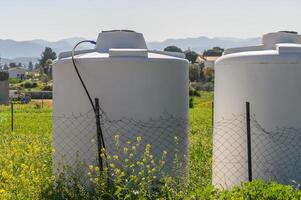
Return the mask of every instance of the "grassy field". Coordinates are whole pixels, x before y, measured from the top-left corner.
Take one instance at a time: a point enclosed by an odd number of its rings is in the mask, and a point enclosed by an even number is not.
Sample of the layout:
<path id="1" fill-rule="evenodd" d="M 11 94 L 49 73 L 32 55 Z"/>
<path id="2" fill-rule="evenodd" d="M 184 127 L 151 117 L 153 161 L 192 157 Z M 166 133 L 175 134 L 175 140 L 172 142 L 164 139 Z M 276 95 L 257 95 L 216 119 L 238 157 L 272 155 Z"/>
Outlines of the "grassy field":
<path id="1" fill-rule="evenodd" d="M 211 182 L 211 173 L 212 143 L 212 108 L 213 92 L 203 92 L 200 98 L 194 96 L 194 107 L 190 109 L 190 184 L 193 190 L 205 187 Z"/>
<path id="2" fill-rule="evenodd" d="M 51 173 L 51 168 L 52 164 L 51 157 L 52 152 L 51 141 L 51 127 L 52 107 L 51 102 L 46 102 L 41 107 L 41 102 L 36 101 L 26 105 L 14 105 L 14 131 L 11 133 L 11 115 L 9 106 L 0 106 L 0 199 L 42 199 L 46 196 L 45 193 L 52 185 L 54 178 Z M 207 92 L 203 92 L 200 97 L 195 97 L 194 102 L 194 108 L 190 108 L 190 166 L 189 187 L 184 196 L 187 199 L 300 199 L 301 195 L 299 191 L 295 191 L 291 186 L 284 186 L 272 183 L 265 184 L 259 181 L 247 184 L 241 187 L 235 188 L 231 191 L 216 191 L 210 184 L 211 180 L 212 148 L 212 113 L 211 104 L 213 97 L 213 93 Z M 179 198 L 177 199 L 183 199 L 183 194 Z"/>
<path id="3" fill-rule="evenodd" d="M 52 109 L 50 105 L 45 104 L 42 109 L 40 103 L 33 103 L 29 105 L 14 105 L 14 132 L 11 132 L 11 110 L 9 106 L 0 106 L 0 188 L 0 195 L 1 199 L 40 199 L 43 188 L 47 186 L 52 182 L 51 169 L 51 151 L 52 153 L 51 143 Z"/>

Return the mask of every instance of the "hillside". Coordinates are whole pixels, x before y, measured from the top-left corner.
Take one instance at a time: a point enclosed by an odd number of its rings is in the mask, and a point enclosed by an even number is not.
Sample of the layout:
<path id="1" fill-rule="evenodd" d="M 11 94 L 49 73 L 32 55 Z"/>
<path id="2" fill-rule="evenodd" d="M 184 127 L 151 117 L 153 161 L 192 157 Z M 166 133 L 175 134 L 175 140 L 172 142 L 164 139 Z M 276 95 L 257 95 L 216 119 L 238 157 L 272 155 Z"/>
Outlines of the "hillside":
<path id="1" fill-rule="evenodd" d="M 29 58 L 27 57 L 35 58 L 39 57 L 41 53 L 44 49 L 46 47 L 50 47 L 56 52 L 68 51 L 73 48 L 74 44 L 79 41 L 83 40 L 83 38 L 76 37 L 74 38 L 70 38 L 61 40 L 54 42 L 43 40 L 22 41 L 8 40 L 1 40 L 0 38 L 0 54 L 2 58 L 10 59 L 21 58 Z"/>
<path id="2" fill-rule="evenodd" d="M 172 39 L 168 39 L 162 42 L 149 42 L 148 45 L 149 49 L 163 50 L 166 46 L 174 45 L 179 47 L 183 49 L 184 50 L 188 49 L 188 48 L 197 52 L 202 52 L 207 49 L 209 49 L 215 46 L 218 46 L 224 48 L 228 48 L 245 46 L 256 45 L 261 43 L 261 39 L 259 38 L 239 39 L 241 38 L 218 38 L 220 37 L 212 38 L 207 37 L 201 36 L 203 37 L 192 38 Z"/>
<path id="3" fill-rule="evenodd" d="M 2 59 L 2 63 L 16 62 L 20 62 L 27 65 L 30 60 L 34 63 L 37 62 L 37 58 L 38 58 L 45 47 L 51 47 L 54 51 L 58 53 L 64 51 L 70 51 L 77 42 L 82 40 L 85 38 L 77 37 L 69 38 L 53 42 L 45 40 L 40 40 L 40 39 L 28 41 L 2 40 L 0 38 L 0 55 Z M 247 39 L 233 38 L 226 38 L 218 37 L 212 38 L 201 36 L 202 37 L 190 38 L 170 39 L 160 42 L 147 42 L 149 49 L 163 50 L 166 46 L 175 45 L 185 50 L 189 48 L 194 51 L 201 52 L 206 49 L 213 48 L 211 47 L 218 46 L 224 48 L 236 47 L 253 45 L 260 44 L 260 38 L 251 38 Z M 89 47 L 84 44 L 80 47 L 85 48 Z"/>

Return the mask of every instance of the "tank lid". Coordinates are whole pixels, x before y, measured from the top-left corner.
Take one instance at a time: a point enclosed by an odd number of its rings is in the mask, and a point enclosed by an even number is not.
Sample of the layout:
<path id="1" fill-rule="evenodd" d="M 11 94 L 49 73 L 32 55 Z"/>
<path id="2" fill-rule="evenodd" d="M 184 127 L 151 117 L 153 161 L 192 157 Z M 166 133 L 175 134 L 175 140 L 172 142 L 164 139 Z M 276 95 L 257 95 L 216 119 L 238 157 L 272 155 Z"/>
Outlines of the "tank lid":
<path id="1" fill-rule="evenodd" d="M 298 34 L 298 32 L 292 31 L 281 31 L 277 32 L 269 33 L 262 36 L 262 43 L 261 45 L 253 46 L 240 47 L 227 49 L 225 50 L 224 55 L 236 53 L 247 52 L 252 51 L 252 52 L 256 51 L 273 50 L 280 50 L 277 46 L 277 44 L 285 43 L 288 44 L 301 44 L 301 35 Z M 282 50 L 286 51 L 283 46 Z"/>
<path id="2" fill-rule="evenodd" d="M 265 47 L 263 48 L 266 49 L 275 49 L 275 45 L 279 43 L 290 43 L 301 44 L 301 35 L 298 35 L 297 32 L 287 31 L 281 31 L 279 32 L 269 33 L 264 35 L 262 39 L 262 42 Z"/>
<path id="3" fill-rule="evenodd" d="M 107 31 L 103 31 L 99 34 L 96 44 L 97 42 L 95 49 L 97 52 L 105 53 L 109 53 L 109 50 L 113 48 L 114 49 L 147 49 L 146 43 L 144 39 L 143 34 L 139 33 L 129 30 L 111 30 Z"/>
<path id="4" fill-rule="evenodd" d="M 294 34 L 298 34 L 298 32 L 294 31 L 278 31 L 280 32 Z"/>
<path id="5" fill-rule="evenodd" d="M 102 31 L 102 33 L 113 32 L 117 32 L 121 31 L 126 32 L 136 32 L 132 30 L 105 30 L 107 31 Z"/>

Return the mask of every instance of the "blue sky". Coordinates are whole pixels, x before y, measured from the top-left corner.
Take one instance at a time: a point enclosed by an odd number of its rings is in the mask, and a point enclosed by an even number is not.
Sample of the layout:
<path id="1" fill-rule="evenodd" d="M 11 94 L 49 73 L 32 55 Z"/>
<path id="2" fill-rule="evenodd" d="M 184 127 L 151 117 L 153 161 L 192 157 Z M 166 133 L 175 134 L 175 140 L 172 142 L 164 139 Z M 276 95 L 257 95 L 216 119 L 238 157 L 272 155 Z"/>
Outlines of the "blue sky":
<path id="1" fill-rule="evenodd" d="M 142 0 L 25 0 L 0 0 L 0 38 L 18 40 L 45 39 L 53 41 L 69 37 L 80 36 L 87 38 L 95 39 L 97 35 L 101 30 L 115 29 L 132 29 L 144 33 L 146 40 L 151 41 L 160 41 L 169 38 L 176 38 L 202 36 L 203 35 L 211 37 L 236 37 L 245 38 L 259 36 L 268 32 L 282 30 L 295 30 L 301 32 L 301 0 L 254 0 L 250 1 L 240 0 Z"/>

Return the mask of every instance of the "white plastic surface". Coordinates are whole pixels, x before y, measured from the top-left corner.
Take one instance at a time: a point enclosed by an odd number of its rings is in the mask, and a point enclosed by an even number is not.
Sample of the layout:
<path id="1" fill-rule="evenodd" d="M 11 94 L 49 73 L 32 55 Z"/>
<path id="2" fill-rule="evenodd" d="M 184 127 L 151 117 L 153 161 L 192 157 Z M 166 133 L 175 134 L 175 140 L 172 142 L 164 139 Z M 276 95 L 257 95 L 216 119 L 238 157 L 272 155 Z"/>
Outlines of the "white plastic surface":
<path id="1" fill-rule="evenodd" d="M 147 49 L 147 48 L 143 35 L 140 33 L 125 31 L 110 31 L 106 32 L 101 32 L 98 37 L 96 47 L 95 47 L 97 51 L 102 53 L 106 53 L 108 52 L 110 48 L 121 49 Z"/>
<path id="2" fill-rule="evenodd" d="M 115 32 L 111 33 L 101 33 L 99 37 L 98 45 L 94 51 L 76 55 L 76 62 L 83 79 L 93 99 L 98 97 L 100 100 L 101 108 L 105 111 L 110 120 L 133 119 L 137 121 L 152 122 L 149 120 L 160 120 L 161 116 L 171 115 L 175 118 L 188 119 L 188 64 L 187 60 L 158 53 L 148 52 L 145 45 L 142 34 L 123 32 Z M 53 87 L 53 116 L 66 116 L 83 114 L 91 110 L 91 106 L 89 102 L 86 94 L 76 74 L 70 58 L 65 56 L 69 54 L 66 53 L 54 64 L 53 71 L 54 82 Z M 90 149 L 91 145 L 89 139 L 94 137 L 97 134 L 95 128 L 87 130 L 83 128 L 88 124 L 82 124 L 83 129 L 70 126 L 63 131 L 59 127 L 60 121 L 53 120 L 53 144 L 56 151 L 54 158 L 55 169 L 61 161 L 62 154 L 68 158 L 69 163 L 73 163 L 76 159 L 74 145 L 83 150 L 79 156 L 81 160 L 89 164 L 97 165 L 97 147 L 94 143 L 94 148 Z M 141 139 L 146 143 L 154 140 L 161 142 L 161 147 L 165 146 L 173 150 L 168 154 L 172 155 L 177 148 L 173 138 L 176 136 L 180 139 L 179 143 L 184 147 L 181 151 L 181 154 L 188 155 L 188 125 L 186 124 L 182 132 L 158 129 L 156 135 L 146 133 L 139 133 L 137 127 L 133 126 L 131 130 L 137 130 L 137 133 L 127 132 L 123 130 L 116 132 L 111 132 L 110 135 L 104 135 L 106 141 L 110 144 L 114 143 L 113 139 L 116 134 L 134 141 L 139 134 L 143 134 Z M 153 150 L 153 155 L 157 158 L 161 156 L 164 149 L 157 147 L 158 143 L 151 143 Z M 108 152 L 114 154 L 116 149 L 112 145 Z M 95 119 L 93 118 L 86 123 L 94 124 Z M 80 142 L 73 138 L 83 138 Z M 166 172 L 173 171 L 171 167 Z M 125 48 L 134 47 L 129 49 L 123 49 Z"/>
<path id="3" fill-rule="evenodd" d="M 0 81 L 0 104 L 8 104 L 9 102 L 9 82 L 8 80 L 6 81 Z"/>
<path id="4" fill-rule="evenodd" d="M 248 180 L 246 135 L 245 132 L 246 128 L 244 118 L 240 122 L 230 123 L 219 123 L 229 119 L 233 119 L 233 116 L 245 116 L 245 102 L 250 102 L 251 106 L 251 115 L 255 117 L 257 122 L 266 130 L 271 131 L 285 127 L 293 127 L 297 129 L 301 129 L 301 108 L 300 104 L 301 100 L 301 81 L 300 77 L 301 71 L 301 54 L 300 35 L 285 33 L 272 33 L 264 36 L 263 41 L 263 46 L 255 47 L 251 47 L 231 49 L 217 61 L 215 68 L 215 95 L 214 122 L 215 126 L 213 140 L 213 184 L 221 188 L 230 188 Z M 298 163 L 291 163 L 292 159 L 285 155 L 301 155 L 301 149 L 287 145 L 288 148 L 284 148 L 276 151 L 275 144 L 254 136 L 252 139 L 253 147 L 257 149 L 255 156 L 254 154 L 253 175 L 255 177 L 260 173 L 264 174 L 260 178 L 267 180 L 272 179 L 271 172 L 276 173 L 283 183 L 290 183 L 294 178 L 297 182 L 301 181 L 299 173 L 290 168 L 301 165 L 299 158 Z M 280 165 L 279 160 L 284 164 L 287 166 Z M 265 170 L 269 169 L 271 174 Z"/>

